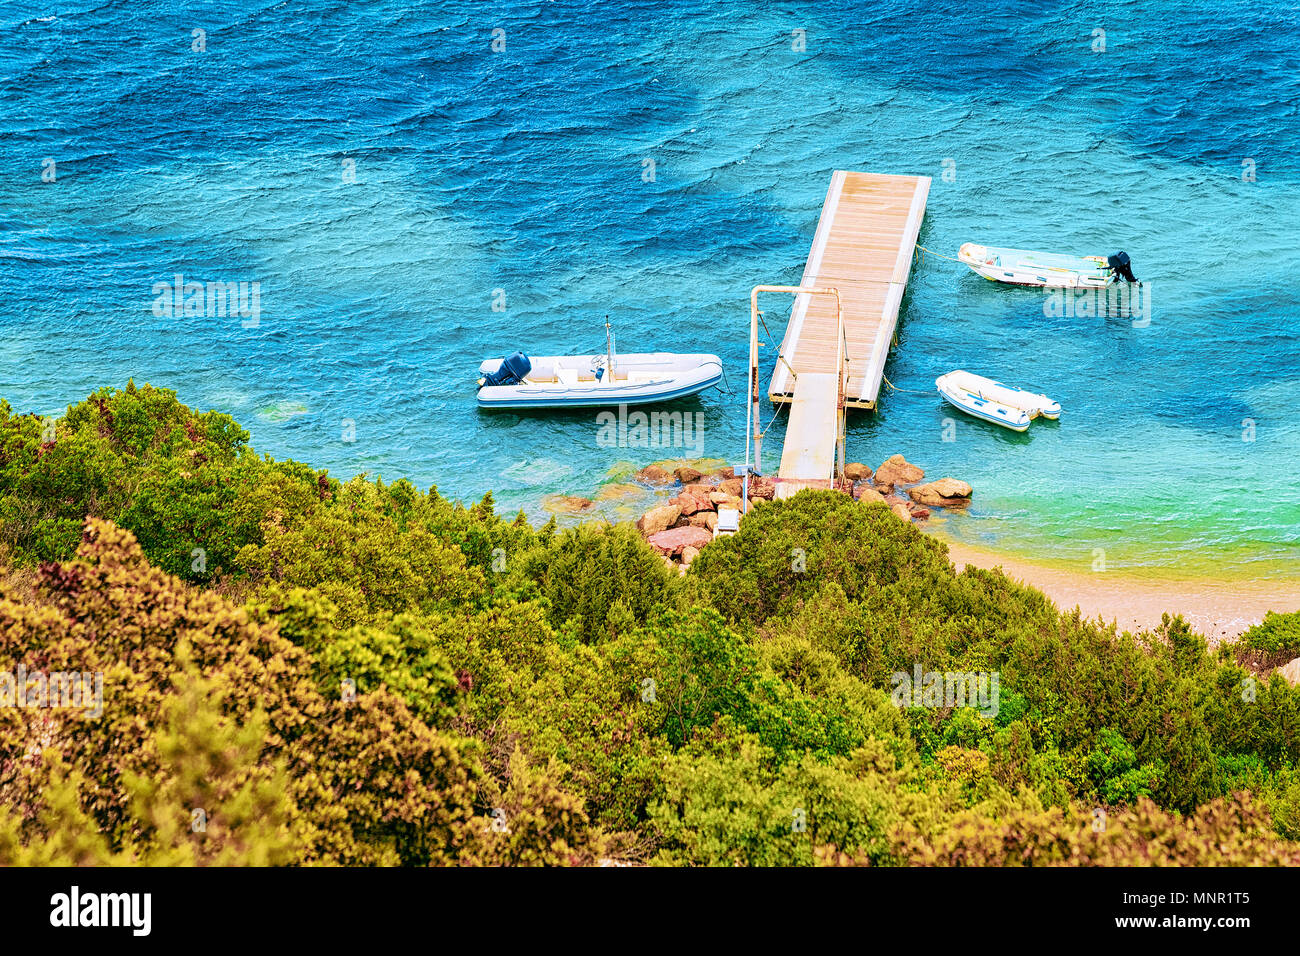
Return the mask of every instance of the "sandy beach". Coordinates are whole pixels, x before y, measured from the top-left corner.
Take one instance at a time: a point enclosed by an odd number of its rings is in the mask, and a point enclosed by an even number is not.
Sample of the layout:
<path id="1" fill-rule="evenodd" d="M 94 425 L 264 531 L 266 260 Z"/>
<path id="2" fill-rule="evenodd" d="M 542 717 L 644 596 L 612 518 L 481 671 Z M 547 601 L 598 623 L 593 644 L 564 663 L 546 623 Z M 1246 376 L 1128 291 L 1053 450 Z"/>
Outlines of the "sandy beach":
<path id="1" fill-rule="evenodd" d="M 1097 572 L 1037 562 L 1020 554 L 982 548 L 953 540 L 933 522 L 916 524 L 917 529 L 948 546 L 950 559 L 958 571 L 968 565 L 986 569 L 1001 568 L 1008 576 L 1043 591 L 1063 612 L 1079 607 L 1086 617 L 1116 623 L 1121 629 L 1133 631 L 1158 627 L 1165 612 L 1179 613 L 1214 646 L 1224 640 L 1232 640 L 1262 620 L 1266 612 L 1300 612 L 1300 578 L 1251 579 L 1242 577 L 1219 579 L 1207 576 L 1176 576 L 1165 570 L 1145 574 L 1130 568 Z M 605 484 L 591 499 L 552 495 L 542 503 L 546 513 L 560 515 L 566 524 L 578 524 L 598 516 L 610 521 L 633 521 L 655 506 L 669 503 L 679 490 L 679 485 L 650 487 L 622 475 L 623 480 Z M 652 464 L 667 471 L 685 465 L 709 470 L 720 466 L 719 460 L 663 460 Z"/>
<path id="2" fill-rule="evenodd" d="M 1210 579 L 1188 579 L 1144 578 L 1129 572 L 1077 572 L 1034 563 L 1017 557 L 972 547 L 941 538 L 948 547 L 953 564 L 959 571 L 967 565 L 988 569 L 1000 567 L 1008 576 L 1042 590 L 1061 610 L 1072 610 L 1077 605 L 1088 618 L 1100 617 L 1107 623 L 1116 622 L 1121 629 L 1133 631 L 1158 626 L 1165 611 L 1181 613 L 1190 624 L 1209 639 L 1211 646 L 1235 637 L 1262 620 L 1266 611 L 1289 612 L 1300 610 L 1300 581 L 1217 581 Z"/>

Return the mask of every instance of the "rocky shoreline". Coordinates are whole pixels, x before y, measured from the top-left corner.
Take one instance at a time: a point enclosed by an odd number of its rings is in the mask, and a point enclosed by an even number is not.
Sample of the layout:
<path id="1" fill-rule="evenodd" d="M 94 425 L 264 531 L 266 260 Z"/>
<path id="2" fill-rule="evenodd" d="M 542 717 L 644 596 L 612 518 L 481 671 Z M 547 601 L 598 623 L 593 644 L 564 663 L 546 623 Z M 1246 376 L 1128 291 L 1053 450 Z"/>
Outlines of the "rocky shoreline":
<path id="1" fill-rule="evenodd" d="M 1300 591 L 1293 587 L 1280 594 L 1268 587 L 1245 588 L 1237 582 L 1154 581 L 1071 571 L 996 552 L 986 552 L 954 541 L 947 541 L 955 567 L 998 568 L 1016 580 L 1039 589 L 1063 609 L 1078 606 L 1087 618 L 1100 617 L 1134 633 L 1159 628 L 1164 612 L 1175 609 L 1208 638 L 1211 647 L 1232 640 L 1263 619 L 1266 611 L 1300 611 Z M 618 462 L 592 499 L 573 495 L 549 495 L 543 502 L 543 508 L 566 521 L 602 520 L 633 522 L 666 563 L 682 574 L 714 536 L 720 507 L 742 511 L 742 481 L 720 459 L 684 461 L 662 460 L 640 468 L 633 462 Z M 915 524 L 969 507 L 973 491 L 968 483 L 947 477 L 926 482 L 924 469 L 895 454 L 874 470 L 861 463 L 848 463 L 840 490 L 867 504 L 883 504 L 898 518 Z M 761 507 L 776 496 L 777 481 L 765 476 L 751 481 L 749 507 Z M 1299 658 L 1278 671 L 1289 680 L 1300 681 Z"/>
<path id="2" fill-rule="evenodd" d="M 689 465 L 679 465 L 669 470 L 670 463 L 654 463 L 634 473 L 633 481 L 659 491 L 664 501 L 644 512 L 635 525 L 664 559 L 683 573 L 702 549 L 714 540 L 720 511 L 733 508 L 742 518 L 746 510 L 743 478 L 736 477 L 732 468 L 722 468 L 706 473 Z M 934 509 L 959 509 L 968 507 L 973 490 L 969 484 L 949 476 L 925 483 L 925 470 L 895 454 L 874 470 L 862 463 L 849 463 L 836 489 L 868 504 L 884 504 L 896 517 L 909 523 L 928 520 Z M 749 481 L 748 508 L 760 507 L 776 497 L 778 479 L 758 475 Z"/>
<path id="3" fill-rule="evenodd" d="M 547 495 L 542 501 L 543 509 L 564 519 L 631 521 L 666 561 L 684 572 L 701 550 L 714 540 L 719 511 L 734 509 L 742 518 L 746 510 L 743 479 L 717 459 L 686 461 L 661 460 L 639 468 L 632 462 L 618 462 L 593 498 L 564 494 Z M 948 476 L 926 482 L 924 470 L 896 453 L 874 469 L 860 462 L 846 464 L 843 478 L 835 488 L 866 504 L 883 504 L 902 521 L 926 522 L 936 510 L 953 511 L 968 507 L 973 491 L 969 483 Z M 779 479 L 756 475 L 749 481 L 748 508 L 760 507 L 776 497 Z M 820 485 L 829 490 L 829 480 Z"/>
<path id="4" fill-rule="evenodd" d="M 714 540 L 720 510 L 733 509 L 742 515 L 745 510 L 744 480 L 735 476 L 733 468 L 727 467 L 706 475 L 692 466 L 679 466 L 670 473 L 663 467 L 651 464 L 634 475 L 637 481 L 654 486 L 669 488 L 677 485 L 681 490 L 666 503 L 650 509 L 635 524 L 651 545 L 669 562 L 685 570 L 702 549 Z M 750 481 L 748 507 L 775 498 L 775 483 L 769 478 L 757 476 Z"/>

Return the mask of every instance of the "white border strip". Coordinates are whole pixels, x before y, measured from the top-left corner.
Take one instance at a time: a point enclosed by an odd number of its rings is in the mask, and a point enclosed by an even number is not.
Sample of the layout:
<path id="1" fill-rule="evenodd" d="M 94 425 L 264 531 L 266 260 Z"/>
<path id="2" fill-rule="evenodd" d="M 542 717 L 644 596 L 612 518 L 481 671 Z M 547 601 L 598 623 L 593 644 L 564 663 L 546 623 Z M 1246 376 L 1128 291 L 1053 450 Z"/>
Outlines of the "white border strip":
<path id="1" fill-rule="evenodd" d="M 892 276 L 876 338 L 872 345 L 870 369 L 864 370 L 863 383 L 864 389 L 857 397 L 857 401 L 877 405 L 883 370 L 898 322 L 899 312 L 908 279 L 931 182 L 931 177 L 916 177 L 917 181 Z"/>
<path id="2" fill-rule="evenodd" d="M 806 286 L 814 284 L 829 237 L 846 175 L 844 170 L 834 170 L 810 253 L 800 284 Z M 787 350 L 792 354 L 797 350 L 799 336 L 806 313 L 810 296 L 806 294 L 799 294 L 796 299 L 788 324 L 786 333 L 778 354 L 790 361 Z M 778 358 L 769 387 L 769 401 L 793 392 L 793 388 L 787 384 L 789 370 Z"/>

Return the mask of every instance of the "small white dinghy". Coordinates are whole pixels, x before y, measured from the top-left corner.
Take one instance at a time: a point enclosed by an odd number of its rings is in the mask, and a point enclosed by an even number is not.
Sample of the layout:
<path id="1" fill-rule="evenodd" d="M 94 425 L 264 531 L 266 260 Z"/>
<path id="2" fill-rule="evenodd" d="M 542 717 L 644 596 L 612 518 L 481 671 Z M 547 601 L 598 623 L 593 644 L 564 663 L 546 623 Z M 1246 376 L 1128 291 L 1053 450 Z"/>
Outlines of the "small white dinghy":
<path id="1" fill-rule="evenodd" d="M 1058 419 L 1062 410 L 1058 403 L 1041 394 L 1034 393 L 961 370 L 957 370 L 936 378 L 936 387 L 943 398 L 952 405 L 970 415 L 1019 432 L 1027 430 L 1032 419 L 1041 416 L 1050 419 Z"/>
<path id="2" fill-rule="evenodd" d="M 488 359 L 479 366 L 478 405 L 485 408 L 541 408 L 628 405 L 667 400 L 693 395 L 719 382 L 723 374 L 721 359 L 714 354 L 644 353 L 615 354 L 607 322 L 607 351 L 602 354 L 575 356 L 527 356 L 519 351 L 503 359 Z"/>
<path id="3" fill-rule="evenodd" d="M 990 280 L 1011 284 L 1040 287 L 1103 288 L 1117 281 L 1136 282 L 1128 255 L 1121 251 L 1109 256 L 1080 256 L 1042 253 L 1027 250 L 987 246 L 968 242 L 959 247 L 958 259 L 978 274 Z"/>

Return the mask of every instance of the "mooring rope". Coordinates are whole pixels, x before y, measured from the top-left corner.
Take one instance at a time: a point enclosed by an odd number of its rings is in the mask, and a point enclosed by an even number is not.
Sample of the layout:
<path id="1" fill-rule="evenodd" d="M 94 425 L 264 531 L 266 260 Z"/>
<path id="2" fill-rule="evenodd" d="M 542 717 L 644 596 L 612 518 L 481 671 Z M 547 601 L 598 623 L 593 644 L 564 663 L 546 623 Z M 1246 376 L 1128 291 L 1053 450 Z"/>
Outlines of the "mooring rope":
<path id="1" fill-rule="evenodd" d="M 785 365 L 789 371 L 793 379 L 797 380 L 797 373 L 783 355 L 778 352 L 777 361 Z M 764 330 L 769 340 L 775 340 L 766 324 L 765 319 L 762 312 L 758 312 L 758 319 Z"/>
<path id="2" fill-rule="evenodd" d="M 931 255 L 944 260 L 955 262 L 961 262 L 960 259 L 943 255 L 932 251 L 925 247 L 917 244 L 915 248 L 919 250 L 923 253 Z"/>
<path id="3" fill-rule="evenodd" d="M 765 437 L 767 433 L 775 422 L 780 413 L 789 402 L 780 402 L 772 417 L 769 421 L 768 426 L 760 431 L 760 437 Z"/>
<path id="4" fill-rule="evenodd" d="M 948 261 L 961 263 L 960 259 L 936 253 L 917 243 L 915 249 L 920 251 L 923 255 L 927 254 Z M 930 394 L 929 390 L 904 389 L 894 385 L 882 374 L 882 378 L 887 386 L 894 391 L 915 394 Z M 893 333 L 891 345 L 896 348 L 899 343 L 897 327 Z"/>
<path id="5" fill-rule="evenodd" d="M 930 394 L 929 390 L 917 390 L 900 388 L 896 386 L 885 377 L 882 372 L 882 378 L 888 387 L 895 391 L 916 394 Z"/>

